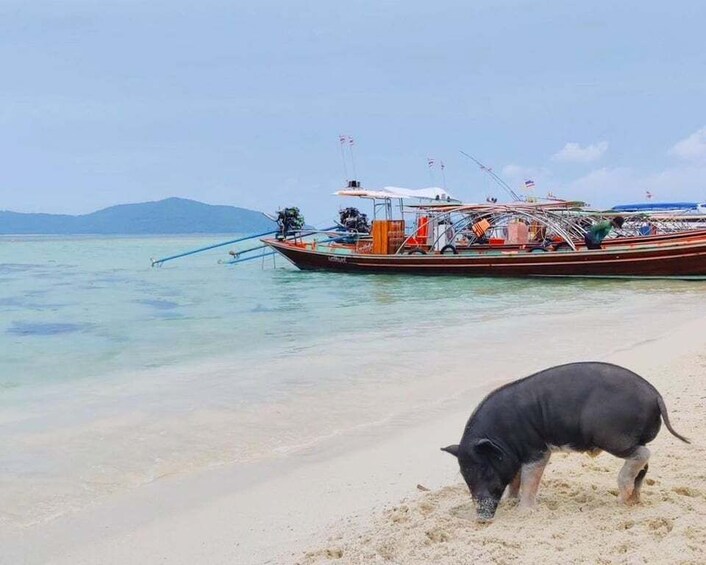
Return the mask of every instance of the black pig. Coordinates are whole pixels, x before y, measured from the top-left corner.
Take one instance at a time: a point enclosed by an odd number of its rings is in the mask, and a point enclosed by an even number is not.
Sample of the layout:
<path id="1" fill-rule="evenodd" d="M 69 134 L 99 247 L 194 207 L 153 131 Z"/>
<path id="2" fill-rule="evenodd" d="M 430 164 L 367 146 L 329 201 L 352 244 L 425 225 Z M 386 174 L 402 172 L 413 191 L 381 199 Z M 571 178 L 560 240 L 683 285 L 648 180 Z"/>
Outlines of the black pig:
<path id="1" fill-rule="evenodd" d="M 602 362 L 583 362 L 557 366 L 503 386 L 490 393 L 476 408 L 466 425 L 460 445 L 451 445 L 441 449 L 457 457 L 461 472 L 475 501 L 478 519 L 492 520 L 502 495 L 508 485 L 510 496 L 520 496 L 520 507 L 533 507 L 543 471 L 553 450 L 570 450 L 595 454 L 605 451 L 626 460 L 618 476 L 619 500 L 629 505 L 639 502 L 641 484 L 647 471 L 650 452 L 645 446 L 657 436 L 663 419 L 668 430 L 683 442 L 690 442 L 671 427 L 663 397 L 649 382 L 625 368 Z"/>

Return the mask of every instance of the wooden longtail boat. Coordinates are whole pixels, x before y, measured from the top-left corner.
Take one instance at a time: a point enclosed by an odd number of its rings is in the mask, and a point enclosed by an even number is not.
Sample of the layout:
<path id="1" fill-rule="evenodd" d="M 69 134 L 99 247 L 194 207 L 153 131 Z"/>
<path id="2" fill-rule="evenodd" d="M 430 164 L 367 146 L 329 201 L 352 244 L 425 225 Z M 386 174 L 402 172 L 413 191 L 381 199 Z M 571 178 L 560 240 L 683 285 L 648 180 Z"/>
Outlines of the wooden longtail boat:
<path id="1" fill-rule="evenodd" d="M 587 250 L 582 238 L 594 221 L 608 218 L 612 214 L 586 210 L 584 203 L 567 201 L 464 204 L 451 198 L 443 189 L 431 188 L 419 191 L 391 188 L 375 191 L 361 189 L 356 181 L 337 194 L 372 199 L 374 204 L 372 227 L 356 208 L 343 208 L 336 226 L 319 230 L 307 228 L 297 208 L 284 208 L 277 215 L 278 230 L 240 238 L 150 261 L 153 266 L 220 247 L 267 236 L 256 246 L 229 252 L 232 258 L 222 263 L 235 264 L 280 254 L 302 270 L 387 274 L 397 273 L 486 277 L 561 277 L 706 279 L 706 230 L 686 228 L 671 215 L 660 224 L 660 219 L 642 214 L 627 216 L 618 238 L 602 240 L 603 249 Z M 399 200 L 399 214 L 393 215 L 392 200 Z M 405 198 L 422 204 L 404 204 Z M 404 221 L 405 214 L 413 216 L 409 222 Z M 688 222 L 694 228 L 700 225 Z"/>
<path id="2" fill-rule="evenodd" d="M 587 250 L 583 243 L 583 235 L 597 217 L 595 212 L 588 212 L 577 202 L 463 204 L 437 198 L 422 204 L 404 205 L 403 198 L 421 198 L 391 191 L 368 191 L 357 188 L 338 192 L 342 195 L 369 198 L 377 202 L 373 211 L 384 210 L 384 218 L 374 217 L 370 234 L 345 232 L 343 242 L 332 237 L 324 242 L 310 241 L 286 231 L 274 238 L 262 239 L 263 243 L 285 257 L 300 269 L 383 274 L 394 273 L 488 277 L 647 277 L 693 279 L 706 279 L 706 230 L 682 231 L 642 235 L 636 230 L 646 224 L 638 217 L 631 231 L 623 231 L 624 237 L 603 240 L 603 249 Z M 404 219 L 392 219 L 392 199 L 399 199 L 400 218 L 412 214 L 413 220 L 406 225 Z"/>
<path id="3" fill-rule="evenodd" d="M 650 245 L 621 246 L 613 245 L 606 249 L 544 252 L 516 251 L 483 251 L 454 254 L 381 254 L 346 252 L 319 247 L 314 243 L 266 239 L 262 241 L 302 270 L 325 270 L 329 271 L 386 274 L 403 273 L 410 274 L 491 277 L 579 277 L 618 278 L 647 277 L 691 279 L 706 279 L 706 238 Z"/>

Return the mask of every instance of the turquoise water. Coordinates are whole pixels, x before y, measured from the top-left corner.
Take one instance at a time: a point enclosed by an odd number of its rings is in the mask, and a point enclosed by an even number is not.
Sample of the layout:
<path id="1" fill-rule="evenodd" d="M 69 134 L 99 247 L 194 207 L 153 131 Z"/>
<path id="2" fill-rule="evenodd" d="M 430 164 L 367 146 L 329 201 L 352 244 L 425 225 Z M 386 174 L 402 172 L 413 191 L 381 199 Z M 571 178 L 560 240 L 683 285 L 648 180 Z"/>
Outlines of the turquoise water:
<path id="1" fill-rule="evenodd" d="M 553 362 L 603 358 L 607 353 L 664 335 L 672 325 L 706 314 L 706 285 L 698 282 L 567 280 L 509 280 L 329 274 L 297 271 L 283 259 L 229 266 L 217 262 L 228 259 L 227 247 L 151 268 L 150 259 L 217 242 L 217 237 L 90 238 L 0 237 L 0 488 L 0 523 L 29 524 L 81 508 L 95 499 L 166 476 L 231 463 L 286 456 L 300 448 L 412 410 L 420 413 L 468 388 L 519 376 Z"/>
<path id="2" fill-rule="evenodd" d="M 377 335 L 381 338 L 416 334 L 478 322 L 478 335 L 483 335 L 483 320 L 535 312 L 560 311 L 597 303 L 618 305 L 638 293 L 660 293 L 659 289 L 700 295 L 702 287 L 681 283 L 659 283 L 584 281 L 531 281 L 371 276 L 298 272 L 280 258 L 273 264 L 272 258 L 236 266 L 218 264 L 218 259 L 229 259 L 225 248 L 175 261 L 152 269 L 149 259 L 219 241 L 212 237 L 146 238 L 96 238 L 6 237 L 0 240 L 0 386 L 5 389 L 83 379 L 107 379 L 138 370 L 227 357 L 255 360 L 265 357 L 288 355 L 321 346 L 323 342 Z M 258 395 L 258 390 L 243 390 L 243 394 Z M 268 393 L 274 388 L 271 379 L 266 386 Z"/>

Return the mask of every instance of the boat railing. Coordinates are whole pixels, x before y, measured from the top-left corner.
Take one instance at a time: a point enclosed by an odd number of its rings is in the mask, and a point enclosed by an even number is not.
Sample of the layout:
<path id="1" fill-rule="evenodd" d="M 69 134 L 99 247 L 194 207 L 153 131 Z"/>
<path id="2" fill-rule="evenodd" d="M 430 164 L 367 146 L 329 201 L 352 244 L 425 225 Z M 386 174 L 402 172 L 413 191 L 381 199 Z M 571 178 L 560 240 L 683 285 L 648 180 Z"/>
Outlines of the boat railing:
<path id="1" fill-rule="evenodd" d="M 576 250 L 575 240 L 583 237 L 583 230 L 575 219 L 564 218 L 545 208 L 501 205 L 492 207 L 449 206 L 442 210 L 421 209 L 417 207 L 412 208 L 417 220 L 412 229 L 394 253 L 399 254 L 419 247 L 425 251 L 431 250 L 442 251 L 448 245 L 460 244 L 460 239 L 465 238 L 465 244 L 471 245 L 481 239 L 485 233 L 501 232 L 504 240 L 509 226 L 515 221 L 519 221 L 529 226 L 534 226 L 535 235 L 542 233 L 549 234 L 572 250 Z M 524 244 L 533 245 L 528 239 Z M 535 243 L 543 243 L 543 237 Z"/>

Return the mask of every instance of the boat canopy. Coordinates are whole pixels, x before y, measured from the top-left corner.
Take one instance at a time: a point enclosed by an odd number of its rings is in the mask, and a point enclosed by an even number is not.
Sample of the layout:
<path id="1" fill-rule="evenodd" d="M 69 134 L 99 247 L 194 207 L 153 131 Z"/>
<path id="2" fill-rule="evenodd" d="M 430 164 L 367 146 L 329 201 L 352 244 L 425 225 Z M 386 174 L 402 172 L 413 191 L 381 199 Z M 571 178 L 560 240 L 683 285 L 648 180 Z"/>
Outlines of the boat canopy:
<path id="1" fill-rule="evenodd" d="M 378 190 L 373 190 L 358 188 L 348 188 L 337 191 L 333 194 L 340 196 L 349 196 L 373 199 L 414 199 L 431 201 L 460 202 L 445 190 L 439 187 L 431 187 L 419 189 L 412 189 L 388 186 Z"/>
<path id="2" fill-rule="evenodd" d="M 612 211 L 621 212 L 637 212 L 660 211 L 682 211 L 689 210 L 700 211 L 704 205 L 696 202 L 666 202 L 664 203 L 642 203 L 617 205 L 612 208 Z"/>
<path id="3" fill-rule="evenodd" d="M 579 201 L 560 201 L 538 202 L 517 201 L 509 203 L 480 203 L 437 205 L 432 206 L 425 204 L 411 205 L 410 208 L 427 208 L 439 211 L 445 211 L 452 210 L 456 212 L 495 212 L 493 211 L 506 212 L 532 210 L 555 211 L 583 211 L 586 203 Z"/>

